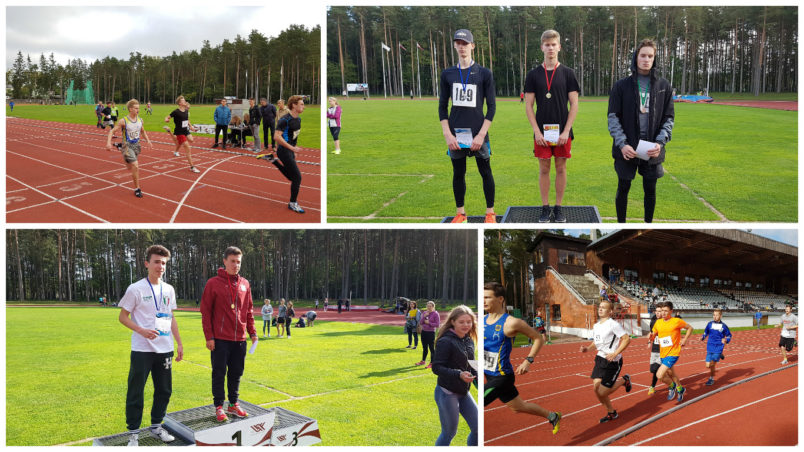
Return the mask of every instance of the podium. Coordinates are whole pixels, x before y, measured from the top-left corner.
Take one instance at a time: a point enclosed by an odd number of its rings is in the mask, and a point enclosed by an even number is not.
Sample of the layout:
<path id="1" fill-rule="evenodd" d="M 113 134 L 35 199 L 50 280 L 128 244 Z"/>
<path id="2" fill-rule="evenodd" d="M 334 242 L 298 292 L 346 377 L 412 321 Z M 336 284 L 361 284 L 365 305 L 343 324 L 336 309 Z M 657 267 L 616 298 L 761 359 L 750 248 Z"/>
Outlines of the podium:
<path id="1" fill-rule="evenodd" d="M 602 223 L 602 219 L 596 206 L 562 206 L 561 210 L 568 222 L 564 223 L 539 223 L 542 207 L 540 206 L 509 206 L 503 216 L 502 223 L 533 223 L 546 225 L 550 225 L 576 223 Z"/>
<path id="2" fill-rule="evenodd" d="M 229 422 L 217 422 L 215 414 L 215 406 L 208 405 L 167 414 L 164 420 L 164 426 L 176 439 L 170 443 L 163 443 L 160 439 L 153 436 L 148 428 L 140 429 L 138 433 L 141 446 L 187 446 L 191 445 L 202 446 L 307 446 L 322 442 L 316 420 L 279 407 L 267 409 L 240 400 L 240 405 L 249 415 L 244 418 L 229 415 Z M 127 432 L 93 440 L 93 446 L 126 446 L 129 436 Z"/>

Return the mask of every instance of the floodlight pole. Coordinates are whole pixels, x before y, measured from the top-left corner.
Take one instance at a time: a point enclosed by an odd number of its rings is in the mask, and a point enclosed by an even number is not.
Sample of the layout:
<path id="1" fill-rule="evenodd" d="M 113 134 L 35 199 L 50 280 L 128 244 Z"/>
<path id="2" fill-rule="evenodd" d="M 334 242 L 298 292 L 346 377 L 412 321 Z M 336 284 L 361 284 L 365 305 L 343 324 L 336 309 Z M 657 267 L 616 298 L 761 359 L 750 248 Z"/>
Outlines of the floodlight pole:
<path id="1" fill-rule="evenodd" d="M 381 55 L 383 74 L 383 80 L 384 96 L 387 100 L 386 78 L 385 67 L 384 61 L 385 63 L 385 53 L 384 44 L 381 44 Z"/>

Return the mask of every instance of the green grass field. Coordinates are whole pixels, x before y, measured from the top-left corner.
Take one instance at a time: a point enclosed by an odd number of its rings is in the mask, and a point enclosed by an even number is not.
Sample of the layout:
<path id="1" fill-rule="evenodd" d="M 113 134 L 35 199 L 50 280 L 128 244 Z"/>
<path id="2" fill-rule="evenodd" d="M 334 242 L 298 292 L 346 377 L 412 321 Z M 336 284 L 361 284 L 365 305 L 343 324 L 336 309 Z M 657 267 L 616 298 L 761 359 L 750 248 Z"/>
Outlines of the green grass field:
<path id="1" fill-rule="evenodd" d="M 23 118 L 70 123 L 93 125 L 97 123 L 94 111 L 94 105 L 76 105 L 72 106 L 58 105 L 15 105 L 13 115 L 6 104 L 6 115 Z M 320 125 L 320 105 L 306 105 L 305 110 L 302 114 L 302 131 L 299 136 L 298 142 L 299 146 L 317 149 L 320 148 L 321 130 Z M 145 106 L 141 105 L 140 112 L 146 131 L 156 131 L 163 132 L 164 120 L 176 107 L 175 105 L 153 104 L 153 115 L 145 115 Z M 190 121 L 194 124 L 214 124 L 213 116 L 216 105 L 202 105 L 192 104 L 190 111 Z M 121 118 L 127 114 L 125 103 L 117 104 Z M 194 135 L 213 137 L 208 134 L 196 134 Z M 169 124 L 172 130 L 173 125 L 172 120 Z M 260 133 L 263 134 L 261 125 Z"/>
<path id="2" fill-rule="evenodd" d="M 313 328 L 294 329 L 291 340 L 273 338 L 261 340 L 255 355 L 247 355 L 245 373 L 241 382 L 241 399 L 266 407 L 280 406 L 318 420 L 323 445 L 342 446 L 433 445 L 440 430 L 437 408 L 433 399 L 436 377 L 430 370 L 412 365 L 421 358 L 421 350 L 405 350 L 406 338 L 399 327 L 319 321 Z M 90 445 L 92 438 L 124 432 L 126 428 L 124 412 L 130 347 L 130 331 L 117 321 L 119 310 L 114 308 L 10 308 L 6 308 L 6 445 L 14 446 L 71 444 Z M 209 354 L 205 347 L 199 313 L 176 312 L 184 345 L 185 360 L 173 366 L 173 390 L 168 412 L 211 404 Z M 452 445 L 464 445 L 469 431 L 462 420 Z M 144 421 L 148 423 L 152 394 L 151 382 L 146 385 Z"/>
<path id="3" fill-rule="evenodd" d="M 719 105 L 679 103 L 675 105 L 676 115 L 672 141 L 667 145 L 666 174 L 658 183 L 655 221 L 671 222 L 766 221 L 771 222 L 797 222 L 797 112 Z M 437 115 L 437 101 L 432 99 L 414 100 L 344 100 L 340 155 L 328 154 L 328 222 L 377 221 L 381 222 L 414 221 L 436 222 L 455 213 L 451 184 L 452 170 Z M 568 181 L 564 205 L 596 205 L 605 221 L 616 221 L 614 202 L 617 183 L 611 155 L 611 139 L 607 129 L 605 97 L 582 101 L 574 128 L 575 136 L 568 168 Z M 541 205 L 538 187 L 538 163 L 532 154 L 532 136 L 523 105 L 510 99 L 498 101 L 496 115 L 489 133 L 493 153 L 492 164 L 496 185 L 495 213 L 502 215 L 509 206 Z M 482 215 L 485 209 L 481 181 L 473 161 L 468 161 L 466 207 L 468 215 Z M 637 179 L 631 189 L 628 211 L 629 221 L 642 221 L 642 185 Z M 332 139 L 328 134 L 328 149 L 334 149 Z M 551 187 L 551 205 L 555 198 Z M 759 100 L 775 100 L 765 96 Z"/>

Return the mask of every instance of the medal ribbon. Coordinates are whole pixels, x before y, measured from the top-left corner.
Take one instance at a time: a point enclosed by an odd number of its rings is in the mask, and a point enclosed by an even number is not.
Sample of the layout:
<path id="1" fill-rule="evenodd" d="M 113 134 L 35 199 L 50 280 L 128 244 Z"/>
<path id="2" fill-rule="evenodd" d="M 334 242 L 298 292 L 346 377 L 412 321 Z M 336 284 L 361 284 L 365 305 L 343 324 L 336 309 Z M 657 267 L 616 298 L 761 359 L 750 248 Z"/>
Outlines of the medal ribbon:
<path id="1" fill-rule="evenodd" d="M 644 93 L 642 87 L 642 86 L 638 79 L 637 79 L 639 90 L 640 102 L 640 106 L 644 109 L 647 103 L 647 97 L 649 92 L 650 86 L 649 80 L 645 88 Z"/>
<path id="2" fill-rule="evenodd" d="M 548 81 L 547 74 L 547 69 L 545 64 L 543 63 L 545 78 L 547 86 L 548 93 L 550 92 L 553 79 L 557 71 L 557 69 L 560 63 L 557 63 L 553 70 L 553 72 L 549 80 Z"/>
<path id="3" fill-rule="evenodd" d="M 461 70 L 460 63 L 456 64 L 459 72 L 459 76 L 462 86 L 463 91 L 465 92 L 471 73 L 471 68 L 474 63 L 473 59 L 468 67 L 468 71 L 466 79 L 466 81 L 463 79 Z"/>
<path id="4" fill-rule="evenodd" d="M 148 282 L 149 286 L 152 292 L 155 306 L 157 312 L 159 312 L 159 308 L 153 287 L 150 282 L 149 280 Z M 162 288 L 162 284 L 161 281 L 159 285 L 160 287 L 160 300 L 163 300 L 162 296 L 163 292 Z"/>

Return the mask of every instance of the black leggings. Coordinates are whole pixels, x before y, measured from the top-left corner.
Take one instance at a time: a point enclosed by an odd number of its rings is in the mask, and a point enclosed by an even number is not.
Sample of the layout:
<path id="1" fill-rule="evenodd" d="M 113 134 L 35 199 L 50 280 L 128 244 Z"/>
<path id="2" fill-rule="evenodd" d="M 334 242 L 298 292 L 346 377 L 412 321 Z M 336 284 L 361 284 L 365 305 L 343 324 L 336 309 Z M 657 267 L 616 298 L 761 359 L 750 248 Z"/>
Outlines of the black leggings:
<path id="1" fill-rule="evenodd" d="M 648 179 L 643 177 L 644 203 L 644 222 L 651 223 L 653 218 L 656 202 L 656 189 L 657 179 Z M 632 180 L 623 179 L 619 179 L 615 201 L 618 223 L 626 223 L 626 216 L 628 195 L 631 185 Z"/>
<path id="2" fill-rule="evenodd" d="M 290 202 L 296 202 L 299 191 L 302 178 L 301 173 L 296 163 L 294 152 L 290 150 L 280 146 L 276 153 L 278 158 L 281 162 L 275 160 L 273 163 L 286 178 L 291 181 L 291 193 Z"/>
<path id="3" fill-rule="evenodd" d="M 291 324 L 293 320 L 293 318 L 288 316 L 284 318 L 285 324 L 286 336 L 290 337 L 291 335 Z"/>
<path id="4" fill-rule="evenodd" d="M 466 188 L 465 178 L 466 172 L 466 163 L 467 157 L 456 159 L 452 159 L 453 171 L 453 190 L 456 203 L 456 207 L 463 207 Z M 494 206 L 495 186 L 489 159 L 477 158 L 476 156 L 475 160 L 480 174 L 483 180 L 483 189 L 486 201 L 486 207 L 490 208 Z"/>
<path id="5" fill-rule="evenodd" d="M 422 361 L 426 360 L 428 353 L 428 348 L 431 356 L 431 362 L 434 354 L 435 331 L 421 331 L 422 353 Z"/>

